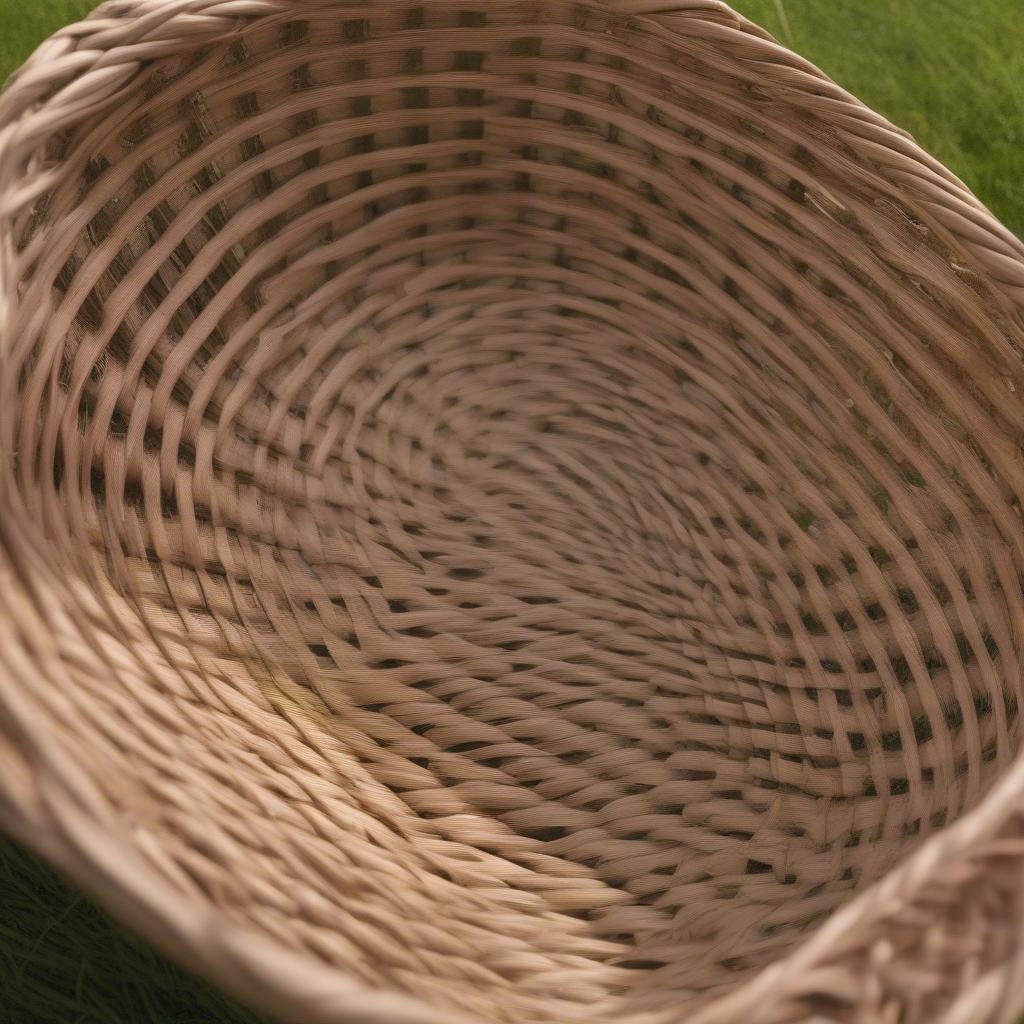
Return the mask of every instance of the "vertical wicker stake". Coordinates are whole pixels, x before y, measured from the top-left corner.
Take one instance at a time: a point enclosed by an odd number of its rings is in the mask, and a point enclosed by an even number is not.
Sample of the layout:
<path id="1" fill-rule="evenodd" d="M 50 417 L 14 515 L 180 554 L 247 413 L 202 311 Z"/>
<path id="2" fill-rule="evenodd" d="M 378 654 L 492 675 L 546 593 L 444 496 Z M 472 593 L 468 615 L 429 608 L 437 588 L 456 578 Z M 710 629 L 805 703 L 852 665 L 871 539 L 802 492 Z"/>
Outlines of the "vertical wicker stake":
<path id="1" fill-rule="evenodd" d="M 159 946 L 250 1002 L 300 1024 L 782 1024 L 788 1022 L 951 1024 L 1005 1020 L 1024 999 L 1018 907 L 1024 861 L 1021 731 L 1024 251 L 958 182 L 906 137 L 717 0 L 522 3 L 503 0 L 115 0 L 46 43 L 0 97 L 0 822 Z"/>

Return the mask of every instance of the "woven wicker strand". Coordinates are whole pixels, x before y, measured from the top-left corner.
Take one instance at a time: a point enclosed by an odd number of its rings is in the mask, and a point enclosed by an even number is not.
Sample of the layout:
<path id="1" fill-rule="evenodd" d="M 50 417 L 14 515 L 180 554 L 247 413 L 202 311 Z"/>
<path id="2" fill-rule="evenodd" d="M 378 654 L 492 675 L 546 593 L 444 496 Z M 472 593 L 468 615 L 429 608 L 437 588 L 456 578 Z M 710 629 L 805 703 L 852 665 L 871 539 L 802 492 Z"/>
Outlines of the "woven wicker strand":
<path id="1" fill-rule="evenodd" d="M 1024 247 L 912 140 L 717 0 L 570 2 L 269 0 L 114 0 L 45 43 L 0 96 L 0 823 L 168 953 L 253 1005 L 297 1024 L 875 1024 L 990 1024 L 1024 1006 L 1024 770 L 1021 741 Z"/>

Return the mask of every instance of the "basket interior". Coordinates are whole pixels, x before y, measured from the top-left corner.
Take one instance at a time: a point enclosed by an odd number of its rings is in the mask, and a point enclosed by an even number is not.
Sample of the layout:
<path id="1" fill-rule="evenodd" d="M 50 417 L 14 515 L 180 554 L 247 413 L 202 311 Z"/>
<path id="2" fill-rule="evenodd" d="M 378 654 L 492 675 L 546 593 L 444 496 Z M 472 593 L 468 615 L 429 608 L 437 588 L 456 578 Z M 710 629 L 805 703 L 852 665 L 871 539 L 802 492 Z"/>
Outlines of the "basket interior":
<path id="1" fill-rule="evenodd" d="M 821 104 L 781 89 L 736 31 L 694 18 L 666 26 L 577 3 L 417 5 L 401 1 L 355 9 L 310 4 L 307 16 L 261 18 L 223 41 L 152 64 L 111 108 L 49 144 L 64 175 L 24 227 L 18 426 L 2 443 L 17 453 L 21 498 L 61 577 L 100 601 L 90 650 L 67 657 L 74 688 L 54 712 L 55 729 L 122 811 L 145 854 L 183 893 L 381 988 L 397 988 L 488 1021 L 672 1020 L 777 958 L 922 839 L 976 803 L 1019 746 L 1020 572 L 1019 338 L 985 283 Z"/>

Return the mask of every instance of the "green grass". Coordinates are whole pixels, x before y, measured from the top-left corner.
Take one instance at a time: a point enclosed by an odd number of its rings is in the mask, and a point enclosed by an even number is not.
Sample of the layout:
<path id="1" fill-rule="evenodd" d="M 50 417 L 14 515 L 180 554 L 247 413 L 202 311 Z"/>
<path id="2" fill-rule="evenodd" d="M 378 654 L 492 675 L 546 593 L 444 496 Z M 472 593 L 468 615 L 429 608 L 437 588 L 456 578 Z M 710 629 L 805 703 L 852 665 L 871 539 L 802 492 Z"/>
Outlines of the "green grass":
<path id="1" fill-rule="evenodd" d="M 139 939 L 114 924 L 87 899 L 65 885 L 34 858 L 13 843 L 0 840 L 0 1023 L 5 1024 L 258 1024 L 262 1019 L 239 1008 L 210 986 L 177 968 Z"/>
<path id="2" fill-rule="evenodd" d="M 733 6 L 819 66 L 845 88 L 915 136 L 921 145 L 957 174 L 1013 232 L 1024 236 L 1024 39 L 1024 2 L 1020 0 L 734 0 Z"/>
<path id="3" fill-rule="evenodd" d="M 1012 230 L 1024 234 L 1024 46 L 1019 45 L 1024 25 L 1023 0 L 734 0 L 738 8 L 825 69 L 837 81 L 916 136 L 924 146 L 961 176 Z M 15 844 L 0 839 L 0 1024 L 253 1024 L 258 1018 L 236 1007 L 204 983 L 175 968 L 143 942 L 132 937 Z M 90 10 L 90 0 L 0 0 L 0 80 L 6 77 L 47 34 Z"/>
<path id="4" fill-rule="evenodd" d="M 97 5 L 96 0 L 0 0 L 0 81 L 5 80 L 10 73 L 17 68 L 42 41 L 59 28 L 82 18 Z"/>

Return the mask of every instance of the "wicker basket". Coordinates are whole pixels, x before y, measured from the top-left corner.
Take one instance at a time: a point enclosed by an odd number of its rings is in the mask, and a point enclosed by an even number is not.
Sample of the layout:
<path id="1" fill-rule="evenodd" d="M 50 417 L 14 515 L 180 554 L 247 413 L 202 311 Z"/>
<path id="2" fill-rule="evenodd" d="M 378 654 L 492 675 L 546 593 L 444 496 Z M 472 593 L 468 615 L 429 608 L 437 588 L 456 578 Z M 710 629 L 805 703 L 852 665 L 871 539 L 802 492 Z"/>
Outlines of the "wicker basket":
<path id="1" fill-rule="evenodd" d="M 1007 1020 L 1023 1002 L 1024 768 L 1019 753 L 1024 642 L 1024 250 L 957 181 L 908 138 L 717 0 L 513 3 L 502 0 L 116 0 L 46 43 L 0 97 L 0 823 L 163 949 L 246 1000 L 297 1024 L 778 1024 L 795 1021 L 948 1024 Z"/>

